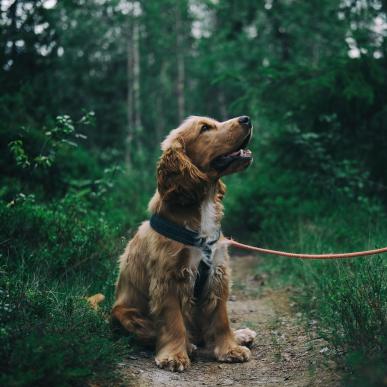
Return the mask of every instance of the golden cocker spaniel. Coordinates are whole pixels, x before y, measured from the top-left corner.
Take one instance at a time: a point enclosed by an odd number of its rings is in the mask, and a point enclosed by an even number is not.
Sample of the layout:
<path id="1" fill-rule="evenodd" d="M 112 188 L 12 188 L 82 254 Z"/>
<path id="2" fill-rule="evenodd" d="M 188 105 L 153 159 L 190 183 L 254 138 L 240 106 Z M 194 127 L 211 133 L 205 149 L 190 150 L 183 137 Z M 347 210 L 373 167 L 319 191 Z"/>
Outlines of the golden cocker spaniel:
<path id="1" fill-rule="evenodd" d="M 145 342 L 154 342 L 156 346 L 156 363 L 159 367 L 181 372 L 190 365 L 190 353 L 196 348 L 195 344 L 203 344 L 212 351 L 216 359 L 223 362 L 244 362 L 249 360 L 250 352 L 245 345 L 254 338 L 255 332 L 247 330 L 233 331 L 230 327 L 227 311 L 230 278 L 229 257 L 220 229 L 220 224 L 223 214 L 222 200 L 225 193 L 225 186 L 220 178 L 225 175 L 244 170 L 252 163 L 252 153 L 246 149 L 252 135 L 252 125 L 249 117 L 243 116 L 221 122 L 205 117 L 191 116 L 169 134 L 161 145 L 163 153 L 157 165 L 157 189 L 149 204 L 149 210 L 152 215 L 151 221 L 144 221 L 120 258 L 120 272 L 116 287 L 116 298 L 111 315 L 127 330 Z"/>

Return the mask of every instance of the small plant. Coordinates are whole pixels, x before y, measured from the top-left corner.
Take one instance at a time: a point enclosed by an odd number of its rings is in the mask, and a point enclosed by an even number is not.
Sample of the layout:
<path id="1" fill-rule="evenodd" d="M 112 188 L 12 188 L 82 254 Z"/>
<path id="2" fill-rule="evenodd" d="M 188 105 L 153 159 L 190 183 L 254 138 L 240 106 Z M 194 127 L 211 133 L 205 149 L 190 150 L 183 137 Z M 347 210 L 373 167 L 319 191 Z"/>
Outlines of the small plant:
<path id="1" fill-rule="evenodd" d="M 116 273 L 116 258 L 123 249 L 127 230 L 144 216 L 145 203 L 142 192 L 137 186 L 150 181 L 141 173 L 131 172 L 103 157 L 98 158 L 91 152 L 78 145 L 78 139 L 85 140 L 85 136 L 77 133 L 76 126 L 93 124 L 94 114 L 88 113 L 75 124 L 67 115 L 57 117 L 51 130 L 21 130 L 19 139 L 9 142 L 8 149 L 15 163 L 7 163 L 5 176 L 2 181 L 6 183 L 0 191 L 0 385 L 28 386 L 33 385 L 54 385 L 58 386 L 83 385 L 94 378 L 100 381 L 109 378 L 109 383 L 114 383 L 114 364 L 119 354 L 129 345 L 126 340 L 113 337 L 110 327 L 105 321 L 112 303 Z M 101 291 L 107 297 L 102 313 L 97 313 L 85 302 L 84 297 Z"/>
<path id="2" fill-rule="evenodd" d="M 55 161 L 58 151 L 65 146 L 76 147 L 79 145 L 73 140 L 80 139 L 86 139 L 85 135 L 76 132 L 74 123 L 68 115 L 56 116 L 56 125 L 48 130 L 44 131 L 44 136 L 41 140 L 39 153 L 34 155 L 32 151 L 28 151 L 22 139 L 19 139 L 9 142 L 8 146 L 18 166 L 24 168 L 32 167 L 33 168 L 50 168 Z M 78 122 L 79 125 L 93 125 L 94 112 L 88 112 Z M 28 130 L 24 129 L 23 133 L 18 136 L 25 137 L 28 135 Z"/>
<path id="3" fill-rule="evenodd" d="M 387 344 L 387 267 L 385 258 L 376 256 L 339 261 L 320 261 L 265 260 L 265 270 L 276 271 L 276 277 L 287 283 L 296 284 L 303 289 L 295 296 L 299 304 L 311 318 L 319 320 L 320 334 L 335 348 L 338 359 L 351 372 L 346 376 L 348 385 L 363 385 L 376 386 L 382 381 L 387 360 L 386 348 Z M 366 206 L 353 208 L 336 203 L 330 210 L 313 218 L 300 217 L 296 219 L 290 219 L 281 227 L 274 225 L 263 230 L 270 245 L 282 250 L 309 252 L 333 252 L 366 249 L 385 246 L 386 217 L 372 215 L 372 223 L 368 222 L 370 214 Z"/>

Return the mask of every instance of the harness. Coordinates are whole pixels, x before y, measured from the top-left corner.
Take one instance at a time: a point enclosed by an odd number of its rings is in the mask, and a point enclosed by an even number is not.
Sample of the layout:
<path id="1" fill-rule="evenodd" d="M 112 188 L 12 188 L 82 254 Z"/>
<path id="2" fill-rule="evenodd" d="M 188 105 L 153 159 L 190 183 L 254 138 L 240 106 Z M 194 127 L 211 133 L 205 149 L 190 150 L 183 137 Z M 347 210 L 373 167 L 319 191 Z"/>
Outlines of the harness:
<path id="1" fill-rule="evenodd" d="M 199 299 L 202 293 L 204 287 L 209 277 L 213 264 L 212 253 L 214 245 L 220 239 L 221 231 L 219 228 L 216 235 L 213 239 L 202 237 L 198 232 L 190 230 L 184 227 L 172 222 L 157 214 L 153 214 L 150 219 L 150 224 L 153 229 L 160 234 L 166 237 L 182 244 L 196 247 L 201 250 L 202 256 L 198 267 L 198 271 L 194 287 L 194 298 Z"/>

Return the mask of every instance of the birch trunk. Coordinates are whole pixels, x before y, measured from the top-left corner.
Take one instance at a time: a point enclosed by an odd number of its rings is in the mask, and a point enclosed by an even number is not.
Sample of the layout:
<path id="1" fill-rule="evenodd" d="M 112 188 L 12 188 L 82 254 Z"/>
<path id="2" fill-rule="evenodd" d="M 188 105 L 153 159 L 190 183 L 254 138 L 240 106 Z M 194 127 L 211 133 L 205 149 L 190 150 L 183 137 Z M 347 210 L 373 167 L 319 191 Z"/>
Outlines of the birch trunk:
<path id="1" fill-rule="evenodd" d="M 138 17 L 141 11 L 140 9 L 140 5 L 137 1 L 133 1 L 131 12 L 129 16 L 129 28 L 127 54 L 127 78 L 128 82 L 127 89 L 127 123 L 128 127 L 127 131 L 126 154 L 125 158 L 128 166 L 133 162 L 131 151 L 136 138 L 136 134 L 140 133 L 142 129 L 141 114 L 140 87 L 140 29 Z M 137 151 L 139 151 L 140 146 L 138 141 Z"/>
<path id="2" fill-rule="evenodd" d="M 222 89 L 220 88 L 218 88 L 218 94 L 217 92 L 218 98 L 219 110 L 221 118 L 222 122 L 223 121 L 227 120 L 228 117 L 227 110 L 224 93 Z"/>
<path id="3" fill-rule="evenodd" d="M 138 19 L 134 16 L 133 23 L 133 76 L 133 88 L 134 110 L 134 123 L 136 131 L 141 131 L 142 128 L 141 115 L 140 86 L 140 52 L 139 48 L 140 34 Z"/>
<path id="4" fill-rule="evenodd" d="M 177 90 L 178 112 L 179 123 L 184 119 L 185 115 L 185 94 L 184 96 L 185 88 L 184 86 L 185 82 L 185 74 L 184 51 L 184 47 L 183 34 L 181 16 L 181 6 L 178 2 L 176 5 L 176 48 L 177 70 Z"/>
<path id="5" fill-rule="evenodd" d="M 132 88 L 133 80 L 133 41 L 132 43 L 133 34 L 132 21 L 130 17 L 129 22 L 128 34 L 127 49 L 127 127 L 126 150 L 125 158 L 126 162 L 126 166 L 130 166 L 132 162 L 131 153 L 133 138 L 134 121 L 133 100 L 133 86 Z"/>

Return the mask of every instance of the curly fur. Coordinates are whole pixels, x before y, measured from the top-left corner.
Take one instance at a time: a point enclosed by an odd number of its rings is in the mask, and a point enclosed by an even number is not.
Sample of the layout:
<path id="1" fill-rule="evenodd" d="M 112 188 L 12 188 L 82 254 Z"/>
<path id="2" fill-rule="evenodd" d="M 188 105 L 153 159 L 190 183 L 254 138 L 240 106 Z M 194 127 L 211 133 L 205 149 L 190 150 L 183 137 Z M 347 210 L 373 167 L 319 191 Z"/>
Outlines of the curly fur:
<path id="1" fill-rule="evenodd" d="M 140 227 L 120 258 L 120 272 L 116 287 L 116 299 L 112 312 L 113 318 L 119 321 L 125 329 L 137 335 L 144 342 L 156 344 L 156 364 L 160 367 L 180 372 L 190 365 L 189 354 L 196 343 L 203 343 L 212 349 L 215 357 L 221 361 L 248 361 L 250 351 L 239 342 L 230 328 L 226 304 L 229 292 L 230 275 L 228 250 L 220 241 L 215 245 L 213 256 L 214 268 L 199 300 L 194 299 L 193 292 L 201 251 L 195 247 L 187 246 L 169 239 L 157 233 L 150 226 L 147 220 Z M 222 200 L 225 193 L 225 185 L 221 182 L 219 174 L 211 169 L 210 161 L 222 153 L 230 152 L 246 133 L 236 119 L 222 123 L 203 117 L 191 117 L 178 128 L 172 131 L 162 145 L 163 153 L 157 165 L 157 189 L 149 205 L 150 212 L 159 214 L 174 222 L 197 231 L 208 237 L 219 228 L 223 212 Z M 213 133 L 203 135 L 200 129 L 203 122 L 213 127 Z"/>

